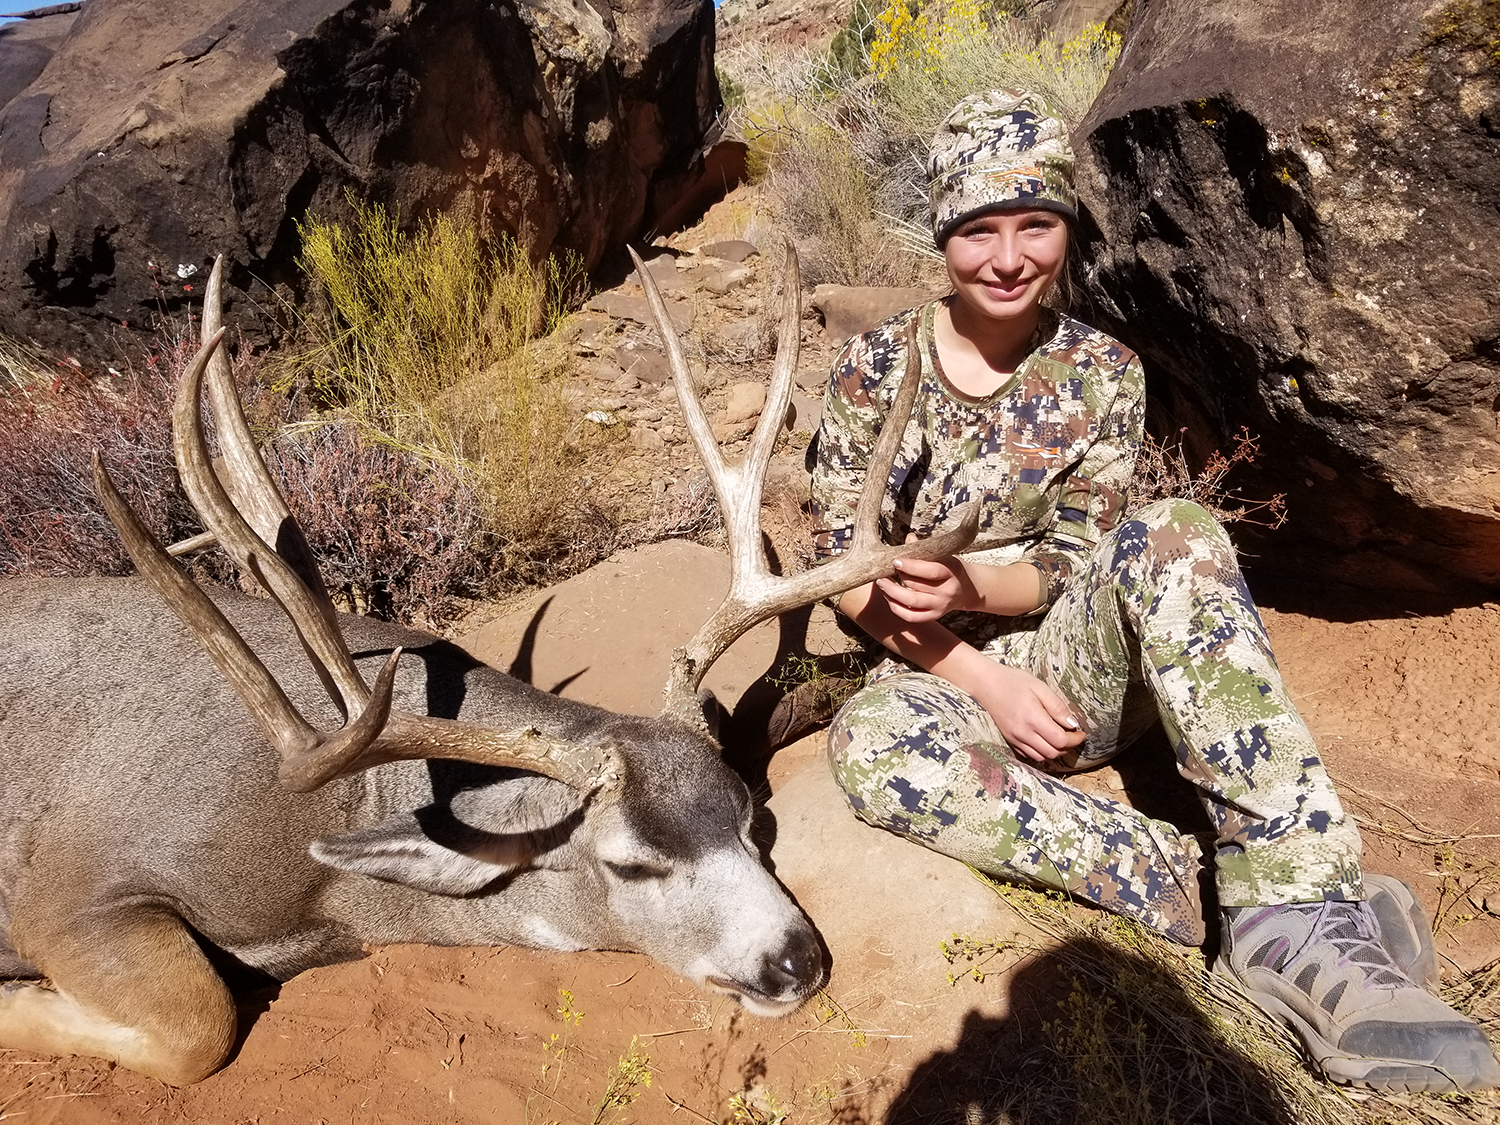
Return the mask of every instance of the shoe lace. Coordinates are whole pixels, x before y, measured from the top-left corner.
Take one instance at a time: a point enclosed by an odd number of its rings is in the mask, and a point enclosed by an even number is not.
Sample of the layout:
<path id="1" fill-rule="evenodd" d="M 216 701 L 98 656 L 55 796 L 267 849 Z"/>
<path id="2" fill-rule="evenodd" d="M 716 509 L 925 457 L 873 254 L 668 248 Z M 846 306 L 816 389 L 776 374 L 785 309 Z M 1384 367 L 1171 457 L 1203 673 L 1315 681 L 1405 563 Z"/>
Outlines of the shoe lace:
<path id="1" fill-rule="evenodd" d="M 1362 902 L 1329 902 L 1321 904 L 1319 918 L 1308 941 L 1308 948 L 1325 945 L 1337 951 L 1339 962 L 1356 966 L 1364 971 L 1366 987 L 1398 987 L 1412 983 L 1395 963 L 1381 941 L 1372 911 Z"/>

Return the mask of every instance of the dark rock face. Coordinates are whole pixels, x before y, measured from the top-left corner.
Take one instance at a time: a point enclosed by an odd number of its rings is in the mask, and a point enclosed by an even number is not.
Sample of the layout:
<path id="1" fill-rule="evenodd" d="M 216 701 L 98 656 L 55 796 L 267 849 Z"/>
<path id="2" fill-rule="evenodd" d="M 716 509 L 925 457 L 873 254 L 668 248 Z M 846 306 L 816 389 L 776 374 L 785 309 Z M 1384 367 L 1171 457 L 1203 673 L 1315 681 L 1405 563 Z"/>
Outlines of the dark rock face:
<path id="1" fill-rule="evenodd" d="M 708 0 L 178 0 L 90 0 L 38 75 L 0 109 L 0 329 L 53 346 L 97 352 L 122 322 L 132 328 L 192 301 L 216 251 L 230 255 L 232 285 L 256 299 L 231 312 L 254 336 L 278 302 L 264 289 L 295 283 L 296 223 L 310 209 L 335 219 L 345 213 L 345 191 L 380 202 L 407 220 L 434 209 L 470 208 L 488 231 L 513 234 L 537 256 L 562 247 L 577 251 L 588 265 L 650 223 L 690 176 L 719 103 L 712 67 L 713 13 Z"/>
<path id="2" fill-rule="evenodd" d="M 1261 455 L 1245 493 L 1287 492 L 1289 522 L 1280 532 L 1238 537 L 1258 555 L 1255 566 L 1375 589 L 1481 593 L 1500 584 L 1500 68 L 1500 0 L 1460 0 L 1436 10 L 1428 0 L 1392 0 L 1373 9 L 1362 1 L 1140 0 L 1120 62 L 1080 138 L 1080 190 L 1089 211 L 1084 229 L 1095 319 L 1141 352 L 1149 364 L 1157 428 L 1171 434 L 1186 425 L 1190 449 L 1201 457 L 1244 424 L 1260 437 Z"/>

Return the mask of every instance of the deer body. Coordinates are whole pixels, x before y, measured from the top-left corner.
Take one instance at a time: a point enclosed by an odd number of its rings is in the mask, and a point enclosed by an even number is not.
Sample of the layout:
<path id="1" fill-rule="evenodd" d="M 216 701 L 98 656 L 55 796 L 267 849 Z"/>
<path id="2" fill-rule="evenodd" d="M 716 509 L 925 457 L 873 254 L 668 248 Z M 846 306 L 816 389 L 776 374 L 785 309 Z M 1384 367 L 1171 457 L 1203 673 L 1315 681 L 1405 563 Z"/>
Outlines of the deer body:
<path id="1" fill-rule="evenodd" d="M 186 926 L 236 959 L 282 980 L 312 966 L 359 955 L 363 943 L 512 944 L 554 949 L 612 948 L 643 951 L 707 987 L 736 992 L 753 1010 L 789 1010 L 822 980 L 822 957 L 810 927 L 747 841 L 749 794 L 703 734 L 671 720 L 619 716 L 535 690 L 424 634 L 356 617 L 339 620 L 357 664 L 371 677 L 395 645 L 407 647 L 393 697 L 404 709 L 506 729 L 526 724 L 568 741 L 607 743 L 620 750 L 626 776 L 618 800 L 592 807 L 569 785 L 536 774 L 446 761 L 389 762 L 298 795 L 275 784 L 278 756 L 218 671 L 145 581 L 13 580 L 0 585 L 0 740 L 9 763 L 0 832 L 0 975 L 51 978 L 61 995 L 113 1024 L 98 997 L 73 995 L 119 955 L 114 938 L 139 922 Z M 215 591 L 214 599 L 311 722 L 329 727 L 340 722 L 279 610 L 261 599 Z M 166 989 L 137 999 L 166 1019 L 220 985 L 200 955 L 153 939 Z M 188 1050 L 160 1048 L 121 1061 L 174 1082 L 203 1076 L 222 1062 L 233 1020 Z M 35 1013 L 13 1011 L 25 985 L 0 995 L 0 1045 L 57 1048 Z"/>
<path id="2" fill-rule="evenodd" d="M 199 940 L 277 978 L 359 953 L 363 943 L 514 944 L 561 950 L 608 948 L 638 951 L 763 1015 L 791 1011 L 824 981 L 822 949 L 808 921 L 765 867 L 749 835 L 752 807 L 745 785 L 724 763 L 704 724 L 698 689 L 707 666 L 755 622 L 890 573 L 894 557 L 939 557 L 963 549 L 976 534 L 977 504 L 951 530 L 899 548 L 878 541 L 879 496 L 895 457 L 921 374 L 910 369 L 872 456 L 849 553 L 815 573 L 776 578 L 760 551 L 760 487 L 791 393 L 801 321 L 796 300 L 786 302 L 768 402 L 742 465 L 728 466 L 714 442 L 683 353 L 649 272 L 639 272 L 667 351 L 684 417 L 726 517 L 734 575 L 725 602 L 674 660 L 662 717 L 620 716 L 533 690 L 429 635 L 335 613 L 308 547 L 256 448 L 236 395 L 220 328 L 221 259 L 205 289 L 202 348 L 183 376 L 174 410 L 174 454 L 183 486 L 206 526 L 204 535 L 166 549 L 153 540 L 96 458 L 95 489 L 144 580 L 13 580 L 0 584 L 0 744 L 8 768 L 0 814 L 0 978 L 0 1047 L 104 1057 L 175 1084 L 199 1080 L 224 1063 L 234 1041 L 235 1004 Z M 198 589 L 171 555 L 217 543 L 273 600 Z M 211 455 L 201 422 L 205 397 L 216 417 L 220 458 Z M 784 291 L 801 291 L 794 254 L 788 254 Z"/>

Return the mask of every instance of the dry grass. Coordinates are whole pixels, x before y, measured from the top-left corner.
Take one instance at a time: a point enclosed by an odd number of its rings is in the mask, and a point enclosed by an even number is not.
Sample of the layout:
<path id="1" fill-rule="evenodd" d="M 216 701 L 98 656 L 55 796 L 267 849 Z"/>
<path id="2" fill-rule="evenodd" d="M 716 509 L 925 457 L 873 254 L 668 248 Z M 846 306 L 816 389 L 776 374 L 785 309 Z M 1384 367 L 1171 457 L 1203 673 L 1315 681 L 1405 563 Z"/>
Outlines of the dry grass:
<path id="1" fill-rule="evenodd" d="M 1234 436 L 1234 450 L 1227 456 L 1216 449 L 1200 469 L 1194 471 L 1187 461 L 1180 442 L 1163 442 L 1148 433 L 1137 460 L 1130 487 L 1127 514 L 1157 500 L 1172 498 L 1191 500 L 1208 510 L 1220 523 L 1229 524 L 1241 521 L 1272 528 L 1280 527 L 1285 519 L 1285 497 L 1282 493 L 1263 500 L 1247 499 L 1227 480 L 1237 466 L 1253 464 L 1259 453 L 1258 442 L 1244 426 Z"/>
<path id="2" fill-rule="evenodd" d="M 902 286 L 914 284 L 922 272 L 922 259 L 909 253 L 880 217 L 889 205 L 879 166 L 856 147 L 862 131 L 852 122 L 816 122 L 794 134 L 771 166 L 770 189 L 782 204 L 780 213 L 803 249 L 804 268 L 809 285 L 825 282 L 858 286 Z"/>
<path id="3" fill-rule="evenodd" d="M 1235 985 L 1207 971 L 1201 952 L 1174 945 L 1125 919 L 1072 907 L 1064 899 L 979 877 L 1048 940 L 1006 946 L 963 940 L 948 946 L 961 970 L 969 968 L 967 957 L 1049 982 L 1050 1011 L 973 1090 L 963 1120 L 983 1123 L 1153 1125 L 1162 1122 L 1253 1121 L 1260 1125 L 1442 1125 L 1500 1119 L 1500 1094 L 1381 1094 L 1333 1086 L 1314 1076 L 1299 1060 L 1295 1040 L 1250 1002 Z M 1445 989 L 1445 999 L 1493 1030 L 1500 990 L 1499 961 Z"/>

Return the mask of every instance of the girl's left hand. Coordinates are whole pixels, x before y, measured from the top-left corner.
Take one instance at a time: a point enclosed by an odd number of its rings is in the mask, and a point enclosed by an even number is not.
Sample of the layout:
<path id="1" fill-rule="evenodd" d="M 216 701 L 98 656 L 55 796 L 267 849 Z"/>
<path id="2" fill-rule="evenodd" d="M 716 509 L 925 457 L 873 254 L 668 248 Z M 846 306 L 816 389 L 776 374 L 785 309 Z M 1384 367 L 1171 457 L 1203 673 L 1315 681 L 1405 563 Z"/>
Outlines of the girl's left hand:
<path id="1" fill-rule="evenodd" d="M 896 577 L 877 579 L 875 585 L 896 617 L 910 623 L 934 622 L 950 611 L 976 608 L 979 600 L 976 587 L 962 560 L 952 555 L 932 560 L 899 559 L 895 563 Z"/>

